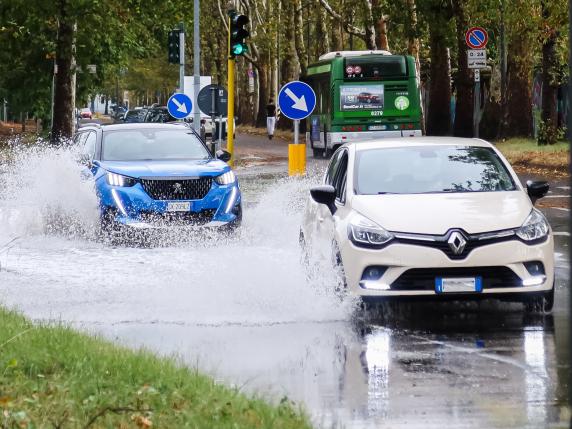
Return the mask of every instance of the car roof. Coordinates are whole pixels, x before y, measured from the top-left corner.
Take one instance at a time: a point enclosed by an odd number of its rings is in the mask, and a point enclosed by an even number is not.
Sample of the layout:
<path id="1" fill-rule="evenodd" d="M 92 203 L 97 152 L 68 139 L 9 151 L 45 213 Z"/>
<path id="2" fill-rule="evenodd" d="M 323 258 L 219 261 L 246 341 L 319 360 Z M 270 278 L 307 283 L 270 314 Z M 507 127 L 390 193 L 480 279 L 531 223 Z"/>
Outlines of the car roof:
<path id="1" fill-rule="evenodd" d="M 387 138 L 382 138 L 374 140 L 362 141 L 347 143 L 344 146 L 353 148 L 358 151 L 373 149 L 394 148 L 421 146 L 458 146 L 481 147 L 493 147 L 490 143 L 481 139 L 471 138 L 449 137 L 437 137 L 409 137 Z"/>
<path id="2" fill-rule="evenodd" d="M 176 123 L 163 123 L 146 122 L 142 123 L 124 123 L 118 124 L 102 125 L 101 128 L 103 132 L 110 131 L 126 130 L 147 129 L 155 129 L 178 130 L 186 130 L 190 129 L 184 122 Z"/>

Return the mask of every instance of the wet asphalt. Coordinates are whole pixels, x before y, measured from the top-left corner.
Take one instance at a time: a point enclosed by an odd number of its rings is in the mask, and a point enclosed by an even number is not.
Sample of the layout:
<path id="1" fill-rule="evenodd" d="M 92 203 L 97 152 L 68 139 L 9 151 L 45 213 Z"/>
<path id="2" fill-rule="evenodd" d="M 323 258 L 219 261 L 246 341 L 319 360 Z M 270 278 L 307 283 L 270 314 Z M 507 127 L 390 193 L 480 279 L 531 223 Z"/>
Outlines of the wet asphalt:
<path id="1" fill-rule="evenodd" d="M 273 147 L 271 163 L 263 164 L 265 139 L 240 136 L 237 143 L 252 141 L 252 151 L 245 142 L 242 151 L 256 161 L 237 168 L 246 200 L 255 221 L 268 226 L 245 225 L 249 232 L 245 243 L 228 243 L 222 251 L 212 244 L 190 250 L 166 246 L 151 249 L 113 248 L 79 237 L 20 235 L 18 245 L 0 254 L 0 301 L 38 320 L 62 321 L 132 347 L 142 346 L 207 372 L 223 383 L 279 401 L 284 396 L 306 409 L 318 427 L 330 428 L 520 428 L 569 427 L 570 334 L 569 291 L 568 211 L 567 207 L 543 207 L 556 234 L 556 300 L 552 315 L 525 314 L 522 305 L 490 302 L 465 304 L 454 302 L 438 305 L 408 304 L 374 318 L 364 317 L 357 311 L 337 310 L 335 300 L 305 292 L 304 275 L 296 273 L 297 249 L 284 237 L 296 233 L 297 221 L 283 220 L 283 227 L 273 225 L 291 204 L 280 205 L 280 198 L 298 191 L 284 180 L 285 165 Z M 570 191 L 563 181 L 552 188 L 552 195 L 564 200 Z M 325 166 L 325 160 L 311 160 L 308 167 L 317 178 Z M 267 214 L 265 204 L 277 206 Z M 201 278 L 201 284 L 194 284 L 192 278 Z M 271 199 L 265 197 L 277 189 Z"/>

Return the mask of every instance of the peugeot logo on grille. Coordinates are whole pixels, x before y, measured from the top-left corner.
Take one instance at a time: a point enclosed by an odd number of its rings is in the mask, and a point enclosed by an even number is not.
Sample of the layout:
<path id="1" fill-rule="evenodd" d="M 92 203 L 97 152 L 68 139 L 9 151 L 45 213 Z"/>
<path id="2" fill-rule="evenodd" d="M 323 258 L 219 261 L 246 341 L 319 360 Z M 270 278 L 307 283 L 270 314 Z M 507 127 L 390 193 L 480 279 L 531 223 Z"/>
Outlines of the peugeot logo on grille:
<path id="1" fill-rule="evenodd" d="M 455 255 L 460 255 L 465 248 L 467 242 L 463 235 L 457 231 L 453 231 L 450 235 L 447 241 L 450 248 Z"/>
<path id="2" fill-rule="evenodd" d="M 178 194 L 183 193 L 183 187 L 181 183 L 177 182 L 175 183 L 174 183 L 172 187 L 173 191 L 174 194 Z"/>

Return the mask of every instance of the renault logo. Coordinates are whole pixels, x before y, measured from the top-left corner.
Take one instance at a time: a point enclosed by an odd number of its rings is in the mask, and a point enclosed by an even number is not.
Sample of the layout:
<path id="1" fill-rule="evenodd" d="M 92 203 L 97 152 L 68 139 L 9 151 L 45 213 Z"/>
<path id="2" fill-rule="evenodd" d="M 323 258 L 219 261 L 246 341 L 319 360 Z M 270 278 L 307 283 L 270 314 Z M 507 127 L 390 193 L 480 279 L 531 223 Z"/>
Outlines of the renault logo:
<path id="1" fill-rule="evenodd" d="M 175 182 L 172 187 L 173 188 L 173 192 L 174 194 L 183 193 L 183 187 L 181 183 Z"/>
<path id="2" fill-rule="evenodd" d="M 467 242 L 463 235 L 459 231 L 455 231 L 451 233 L 447 241 L 450 248 L 455 255 L 460 255 L 465 248 Z"/>

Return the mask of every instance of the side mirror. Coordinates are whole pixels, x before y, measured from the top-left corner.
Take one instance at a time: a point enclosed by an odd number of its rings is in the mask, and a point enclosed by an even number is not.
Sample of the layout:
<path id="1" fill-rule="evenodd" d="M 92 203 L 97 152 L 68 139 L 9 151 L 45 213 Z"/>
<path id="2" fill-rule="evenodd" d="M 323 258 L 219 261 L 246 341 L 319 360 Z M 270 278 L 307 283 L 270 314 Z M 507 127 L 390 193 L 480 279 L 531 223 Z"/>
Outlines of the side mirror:
<path id="1" fill-rule="evenodd" d="M 332 214 L 332 215 L 336 213 L 337 208 L 335 204 L 336 192 L 334 187 L 330 185 L 324 185 L 311 188 L 310 191 L 311 196 L 314 201 L 320 204 L 323 204 L 327 206 Z"/>
<path id="2" fill-rule="evenodd" d="M 526 185 L 527 187 L 527 192 L 533 204 L 539 199 L 543 197 L 547 194 L 549 190 L 549 186 L 548 182 L 544 181 L 527 181 Z"/>
<path id="3" fill-rule="evenodd" d="M 225 162 L 227 162 L 231 159 L 231 155 L 228 151 L 224 150 L 218 150 L 216 153 L 216 158 Z"/>
<path id="4" fill-rule="evenodd" d="M 80 154 L 79 162 L 83 165 L 88 166 L 86 167 L 91 168 L 92 164 L 92 162 L 91 158 L 89 154 L 82 154 L 81 156 Z"/>

